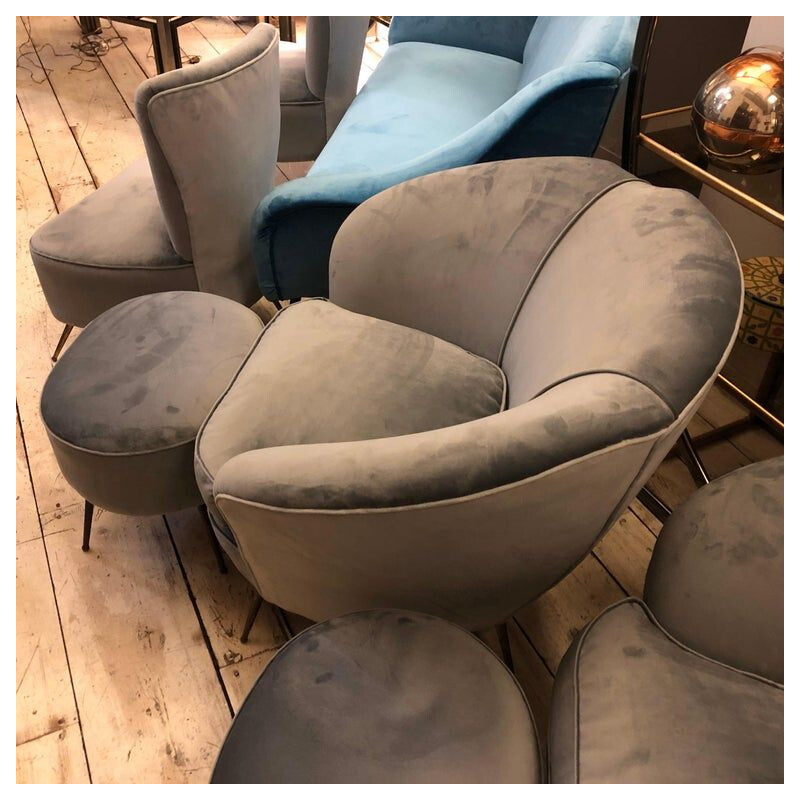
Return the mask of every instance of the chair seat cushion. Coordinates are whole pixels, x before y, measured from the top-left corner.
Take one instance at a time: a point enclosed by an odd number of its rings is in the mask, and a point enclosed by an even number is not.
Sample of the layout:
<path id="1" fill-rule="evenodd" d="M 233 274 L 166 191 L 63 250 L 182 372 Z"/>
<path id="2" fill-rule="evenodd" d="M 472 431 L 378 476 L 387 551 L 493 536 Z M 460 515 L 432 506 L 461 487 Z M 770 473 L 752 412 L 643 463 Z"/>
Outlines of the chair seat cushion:
<path id="1" fill-rule="evenodd" d="M 149 489 L 152 495 L 194 496 L 201 503 L 194 481 L 192 463 L 194 442 L 198 429 L 217 397 L 221 394 L 262 328 L 261 320 L 251 310 L 223 297 L 196 292 L 171 292 L 138 297 L 114 307 L 94 320 L 65 352 L 48 377 L 41 398 L 41 414 L 65 477 L 84 497 L 109 510 L 158 505 L 142 497 L 144 483 L 157 475 L 164 485 Z M 154 474 L 135 474 L 149 470 Z"/>
<path id="2" fill-rule="evenodd" d="M 419 42 L 405 42 L 391 45 L 364 87 L 354 100 L 309 173 L 314 175 L 375 169 L 376 162 L 384 169 L 398 165 L 436 149 L 469 129 L 495 110 L 517 91 L 522 65 L 508 58 L 462 48 Z"/>
<path id="3" fill-rule="evenodd" d="M 270 662 L 241 707 L 225 740 L 212 775 L 212 783 L 408 783 L 529 783 L 541 780 L 536 730 L 525 697 L 513 676 L 484 644 L 458 627 L 429 615 L 400 611 L 366 611 L 314 625 L 290 641 Z"/>
<path id="4" fill-rule="evenodd" d="M 415 433 L 463 423 L 502 411 L 505 400 L 505 378 L 499 367 L 452 344 L 413 329 L 347 311 L 323 300 L 307 300 L 284 309 L 267 327 L 225 394 L 221 397 L 199 434 L 196 466 L 199 484 L 210 503 L 214 476 L 227 461 L 241 453 L 262 448 L 311 443 L 359 441 Z"/>
<path id="5" fill-rule="evenodd" d="M 554 691 L 550 731 L 551 778 L 556 782 L 667 783 L 696 783 L 781 782 L 783 778 L 783 687 L 697 654 L 674 640 L 655 622 L 642 602 L 630 599 L 605 611 L 583 632 L 561 664 Z"/>
<path id="6" fill-rule="evenodd" d="M 175 252 L 167 232 L 148 163 L 142 159 L 74 206 L 53 218 L 35 232 L 30 243 L 32 257 L 49 304 L 57 319 L 83 327 L 96 316 L 119 302 L 139 295 L 161 291 L 197 288 L 194 267 Z"/>
<path id="7" fill-rule="evenodd" d="M 306 76 L 306 54 L 304 48 L 294 43 L 288 42 L 280 42 L 280 104 L 303 103 L 309 103 L 322 104 L 322 100 L 313 94 L 308 86 Z"/>

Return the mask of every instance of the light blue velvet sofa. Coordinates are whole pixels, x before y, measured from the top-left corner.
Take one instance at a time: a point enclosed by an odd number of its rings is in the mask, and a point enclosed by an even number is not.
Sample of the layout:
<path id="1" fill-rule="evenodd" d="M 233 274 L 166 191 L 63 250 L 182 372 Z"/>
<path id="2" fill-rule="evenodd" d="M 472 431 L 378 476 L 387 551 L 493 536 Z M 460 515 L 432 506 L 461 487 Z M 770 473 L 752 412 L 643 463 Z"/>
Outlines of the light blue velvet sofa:
<path id="1" fill-rule="evenodd" d="M 269 300 L 328 295 L 328 262 L 332 241 L 341 224 L 355 207 L 378 192 L 416 176 L 480 162 L 535 156 L 564 155 L 590 156 L 594 153 L 616 95 L 628 71 L 639 17 L 393 17 L 387 52 L 344 116 L 306 177 L 280 185 L 264 198 L 255 213 L 253 237 L 260 289 Z"/>

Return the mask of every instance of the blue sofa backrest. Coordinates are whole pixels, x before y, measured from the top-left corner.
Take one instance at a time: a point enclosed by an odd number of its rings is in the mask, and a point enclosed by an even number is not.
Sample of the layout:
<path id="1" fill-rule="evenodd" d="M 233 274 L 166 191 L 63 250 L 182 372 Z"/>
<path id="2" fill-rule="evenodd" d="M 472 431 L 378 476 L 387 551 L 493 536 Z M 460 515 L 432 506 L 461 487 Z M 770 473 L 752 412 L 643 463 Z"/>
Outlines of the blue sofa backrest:
<path id="1" fill-rule="evenodd" d="M 537 17 L 508 16 L 504 17 L 458 16 L 444 17 L 393 16 L 389 32 L 389 45 L 407 41 L 424 42 L 457 47 L 496 55 L 522 62 L 525 46 Z"/>
<path id="2" fill-rule="evenodd" d="M 565 17 L 538 17 L 527 40 L 522 58 L 523 66 L 519 89 L 556 68 L 585 62 L 604 62 L 617 67 L 623 75 L 629 68 L 639 17 L 608 16 Z"/>

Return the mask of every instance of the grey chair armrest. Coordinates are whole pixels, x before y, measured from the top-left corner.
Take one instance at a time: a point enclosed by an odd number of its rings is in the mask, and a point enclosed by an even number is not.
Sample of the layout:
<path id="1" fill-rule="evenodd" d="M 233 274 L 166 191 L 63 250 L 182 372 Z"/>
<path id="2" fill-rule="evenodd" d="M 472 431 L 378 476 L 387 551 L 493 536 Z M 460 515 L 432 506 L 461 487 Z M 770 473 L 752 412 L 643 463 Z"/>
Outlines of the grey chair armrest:
<path id="1" fill-rule="evenodd" d="M 670 411 L 650 389 L 629 378 L 608 372 L 577 377 L 551 389 L 539 398 L 505 412 L 468 423 L 417 434 L 366 441 L 287 446 L 250 451 L 235 457 L 222 467 L 214 482 L 214 494 L 281 508 L 333 510 L 394 507 L 432 503 L 462 498 L 528 479 L 558 465 L 617 444 L 653 434 L 666 428 L 674 419 Z"/>

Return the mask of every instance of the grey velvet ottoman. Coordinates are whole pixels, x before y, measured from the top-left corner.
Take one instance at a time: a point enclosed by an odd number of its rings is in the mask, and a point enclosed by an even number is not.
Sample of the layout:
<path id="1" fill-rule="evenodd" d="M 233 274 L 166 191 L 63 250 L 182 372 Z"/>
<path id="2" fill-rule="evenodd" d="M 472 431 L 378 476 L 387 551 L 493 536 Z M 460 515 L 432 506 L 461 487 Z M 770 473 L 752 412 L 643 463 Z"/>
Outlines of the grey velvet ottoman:
<path id="1" fill-rule="evenodd" d="M 535 725 L 526 700 L 513 675 L 486 645 L 456 625 L 426 614 L 392 610 L 375 610 L 354 613 L 312 626 L 286 644 L 267 666 L 241 707 L 224 742 L 212 774 L 211 783 L 527 783 L 541 780 L 540 755 Z"/>
<path id="2" fill-rule="evenodd" d="M 249 309 L 233 301 L 212 294 L 176 291 L 147 295 L 126 301 L 101 314 L 86 327 L 49 374 L 41 396 L 41 415 L 60 468 L 67 482 L 86 500 L 83 549 L 88 550 L 93 505 L 122 514 L 141 516 L 162 514 L 193 506 L 205 508 L 194 478 L 193 457 L 196 433 L 211 407 L 229 383 L 263 326 L 259 317 Z M 217 550 L 221 568 L 225 569 L 221 553 Z"/>

